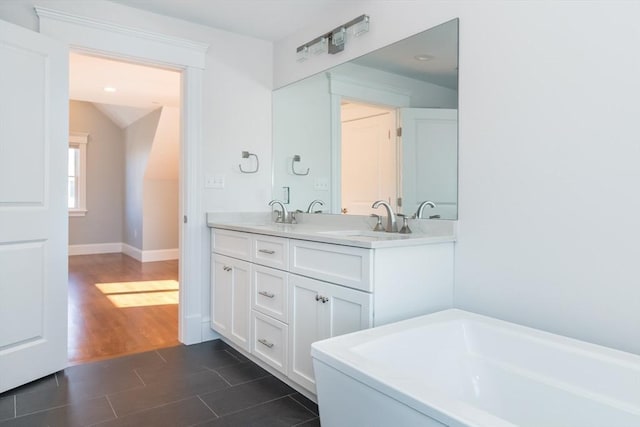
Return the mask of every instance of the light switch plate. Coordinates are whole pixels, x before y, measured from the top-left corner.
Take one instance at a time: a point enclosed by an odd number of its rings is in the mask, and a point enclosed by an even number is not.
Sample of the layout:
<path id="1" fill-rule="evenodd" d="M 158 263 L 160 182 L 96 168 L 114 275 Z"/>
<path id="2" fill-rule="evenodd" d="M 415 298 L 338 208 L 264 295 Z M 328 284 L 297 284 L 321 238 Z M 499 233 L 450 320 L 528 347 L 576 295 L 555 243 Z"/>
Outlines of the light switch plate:
<path id="1" fill-rule="evenodd" d="M 314 184 L 314 189 L 317 190 L 324 191 L 328 191 L 329 189 L 329 180 L 326 178 L 316 178 Z"/>
<path id="2" fill-rule="evenodd" d="M 224 189 L 225 185 L 225 175 L 218 174 L 214 175 L 207 174 L 205 178 L 205 188 L 218 189 Z"/>

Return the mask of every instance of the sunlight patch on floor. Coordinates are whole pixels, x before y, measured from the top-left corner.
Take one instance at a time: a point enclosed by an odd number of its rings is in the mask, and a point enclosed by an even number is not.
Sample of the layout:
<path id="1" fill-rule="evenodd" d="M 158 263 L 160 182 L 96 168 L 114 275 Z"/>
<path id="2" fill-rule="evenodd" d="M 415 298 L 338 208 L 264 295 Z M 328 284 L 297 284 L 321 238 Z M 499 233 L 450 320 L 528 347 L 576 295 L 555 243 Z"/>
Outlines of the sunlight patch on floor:
<path id="1" fill-rule="evenodd" d="M 178 304 L 178 295 L 179 283 L 175 280 L 154 280 L 150 281 L 115 282 L 109 283 L 96 283 L 95 285 L 115 306 L 120 308 L 137 307 L 160 305 L 173 305 Z"/>

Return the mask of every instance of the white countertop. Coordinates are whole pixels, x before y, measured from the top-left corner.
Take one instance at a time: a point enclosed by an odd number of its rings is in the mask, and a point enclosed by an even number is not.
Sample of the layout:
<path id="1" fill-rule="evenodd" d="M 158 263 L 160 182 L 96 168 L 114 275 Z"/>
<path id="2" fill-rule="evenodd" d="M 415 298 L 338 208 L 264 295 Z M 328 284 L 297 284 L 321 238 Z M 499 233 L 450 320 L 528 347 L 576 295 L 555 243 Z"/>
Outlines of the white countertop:
<path id="1" fill-rule="evenodd" d="M 451 221 L 418 220 L 409 224 L 414 232 L 407 234 L 380 232 L 373 232 L 370 218 L 364 217 L 341 220 L 342 215 L 299 215 L 299 222 L 295 224 L 286 224 L 270 222 L 269 216 L 253 215 L 238 215 L 236 220 L 231 219 L 236 215 L 211 213 L 206 216 L 208 227 L 252 233 L 350 246 L 373 249 L 423 245 L 455 241 L 455 224 Z"/>

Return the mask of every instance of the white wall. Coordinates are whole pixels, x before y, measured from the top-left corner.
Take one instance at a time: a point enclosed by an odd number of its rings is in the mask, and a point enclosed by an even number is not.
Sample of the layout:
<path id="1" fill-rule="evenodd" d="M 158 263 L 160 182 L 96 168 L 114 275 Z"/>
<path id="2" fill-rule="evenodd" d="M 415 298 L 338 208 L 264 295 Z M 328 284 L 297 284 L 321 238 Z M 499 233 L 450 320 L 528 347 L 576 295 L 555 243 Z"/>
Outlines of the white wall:
<path id="1" fill-rule="evenodd" d="M 196 188 L 191 190 L 201 192 L 202 200 L 200 215 L 202 219 L 207 211 L 266 211 L 271 189 L 271 95 L 273 79 L 273 45 L 268 42 L 145 12 L 102 0 L 13 0 L 0 2 L 0 18 L 34 30 L 38 29 L 38 21 L 33 9 L 34 5 L 52 8 L 132 27 L 206 43 L 210 46 L 206 56 L 206 68 L 203 74 L 204 83 L 202 120 L 203 124 L 202 135 L 203 147 L 200 159 L 204 171 Z M 209 293 L 210 245 L 209 230 L 202 225 L 202 265 L 200 289 L 202 321 L 206 321 L 209 315 Z M 242 150 L 254 152 L 260 156 L 261 168 L 259 173 L 251 175 L 241 174 L 237 168 Z M 221 190 L 204 189 L 204 174 L 225 174 L 226 186 Z"/>
<path id="2" fill-rule="evenodd" d="M 640 354 L 640 266 L 637 247 L 640 234 L 640 145 L 637 121 L 640 95 L 639 2 L 608 1 L 592 2 L 459 1 L 455 2 L 372 2 L 345 10 L 345 16 L 336 16 L 334 21 L 321 23 L 275 45 L 275 82 L 279 86 L 450 19 L 460 16 L 460 140 L 459 237 L 456 247 L 455 305 L 466 309 Z M 315 57 L 301 64 L 295 63 L 295 46 L 363 12 L 371 15 L 371 32 L 349 44 L 343 55 Z"/>
<path id="3" fill-rule="evenodd" d="M 293 212 L 297 209 L 306 210 L 310 202 L 316 199 L 322 199 L 326 204 L 321 208 L 329 213 L 332 209 L 328 190 L 315 190 L 315 184 L 318 179 L 328 183 L 331 179 L 331 158 L 330 154 L 331 128 L 331 100 L 328 77 L 323 73 L 307 80 L 303 83 L 291 86 L 275 92 L 273 96 L 274 113 L 273 120 L 273 133 L 278 143 L 273 149 L 274 187 L 273 198 L 283 200 L 281 189 L 285 186 L 290 187 L 290 203 L 287 208 Z M 305 173 L 309 168 L 309 174 L 305 176 L 294 175 L 292 171 L 292 159 L 294 155 L 300 155 L 302 160 L 295 165 L 296 173 Z"/>

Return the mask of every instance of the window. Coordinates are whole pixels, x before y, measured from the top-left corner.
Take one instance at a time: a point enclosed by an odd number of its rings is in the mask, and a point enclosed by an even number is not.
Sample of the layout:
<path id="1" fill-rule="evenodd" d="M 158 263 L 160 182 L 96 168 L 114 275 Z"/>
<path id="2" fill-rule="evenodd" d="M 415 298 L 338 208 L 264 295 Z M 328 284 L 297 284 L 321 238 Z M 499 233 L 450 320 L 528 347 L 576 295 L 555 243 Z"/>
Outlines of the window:
<path id="1" fill-rule="evenodd" d="M 83 216 L 87 213 L 86 204 L 86 149 L 89 135 L 86 133 L 71 132 L 69 138 L 68 161 L 68 207 L 70 216 Z"/>

